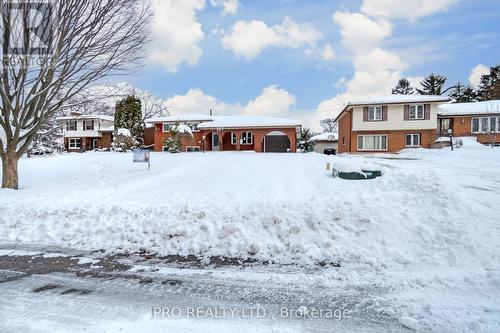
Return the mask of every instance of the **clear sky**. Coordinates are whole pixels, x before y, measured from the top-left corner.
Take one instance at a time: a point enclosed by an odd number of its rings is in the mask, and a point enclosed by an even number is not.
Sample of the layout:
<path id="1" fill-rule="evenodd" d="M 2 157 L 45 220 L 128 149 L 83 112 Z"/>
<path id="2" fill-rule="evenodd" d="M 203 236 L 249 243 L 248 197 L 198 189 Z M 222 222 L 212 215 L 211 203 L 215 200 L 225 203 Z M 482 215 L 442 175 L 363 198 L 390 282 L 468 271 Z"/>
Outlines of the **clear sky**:
<path id="1" fill-rule="evenodd" d="M 361 1 L 305 0 L 154 0 L 154 22 L 146 66 L 139 74 L 125 78 L 130 84 L 168 100 L 172 114 L 187 113 L 205 113 L 212 107 L 217 114 L 258 114 L 302 119 L 306 126 L 318 127 L 319 119 L 334 116 L 345 102 L 354 99 L 388 94 L 398 78 L 407 77 L 416 84 L 422 76 L 432 72 L 447 75 L 450 84 L 458 81 L 475 84 L 486 68 L 500 63 L 500 0 L 365 0 Z"/>

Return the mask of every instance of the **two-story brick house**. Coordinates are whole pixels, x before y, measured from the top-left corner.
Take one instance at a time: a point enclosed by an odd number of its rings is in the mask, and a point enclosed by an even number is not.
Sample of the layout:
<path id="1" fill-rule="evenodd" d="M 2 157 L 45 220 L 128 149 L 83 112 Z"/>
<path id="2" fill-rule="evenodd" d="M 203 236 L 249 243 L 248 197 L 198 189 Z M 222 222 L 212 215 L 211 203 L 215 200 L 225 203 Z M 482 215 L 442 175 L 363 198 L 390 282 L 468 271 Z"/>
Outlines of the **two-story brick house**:
<path id="1" fill-rule="evenodd" d="M 335 119 L 339 126 L 338 153 L 394 152 L 407 148 L 418 147 L 430 148 L 437 135 L 438 106 L 449 101 L 449 97 L 429 95 L 392 95 L 384 97 L 361 101 L 349 102 Z"/>
<path id="2" fill-rule="evenodd" d="M 70 116 L 58 117 L 57 121 L 62 123 L 64 143 L 65 149 L 69 152 L 83 152 L 96 149 L 102 149 L 109 150 L 112 144 L 114 127 L 114 119 L 112 116 L 98 115 L 72 115 Z"/>

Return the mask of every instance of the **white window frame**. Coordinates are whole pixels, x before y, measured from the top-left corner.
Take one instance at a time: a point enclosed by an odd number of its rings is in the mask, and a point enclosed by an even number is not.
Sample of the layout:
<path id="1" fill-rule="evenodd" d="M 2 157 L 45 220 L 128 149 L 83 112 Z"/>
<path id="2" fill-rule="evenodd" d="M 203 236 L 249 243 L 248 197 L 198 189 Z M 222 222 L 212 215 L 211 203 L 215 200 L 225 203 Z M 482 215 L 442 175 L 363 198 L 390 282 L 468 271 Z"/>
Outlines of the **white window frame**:
<path id="1" fill-rule="evenodd" d="M 171 124 L 167 123 L 162 123 L 162 132 L 170 132 L 171 128 Z M 167 130 L 166 128 L 167 126 Z"/>
<path id="2" fill-rule="evenodd" d="M 357 150 L 360 151 L 387 151 L 388 149 L 388 135 L 386 134 L 368 134 L 366 135 L 358 135 L 357 138 Z M 382 148 L 364 148 L 365 141 L 365 137 L 380 137 L 380 147 Z M 382 137 L 386 138 L 385 142 L 387 147 L 383 148 L 382 147 Z M 360 137 L 363 137 L 362 142 L 363 140 L 363 148 L 360 148 L 359 144 L 360 142 Z"/>
<path id="3" fill-rule="evenodd" d="M 186 152 L 200 152 L 201 150 L 200 146 L 187 146 L 186 148 Z M 196 151 L 192 149 L 197 149 L 197 151 Z"/>
<path id="4" fill-rule="evenodd" d="M 471 133 L 480 133 L 481 127 L 481 122 L 479 117 L 473 117 L 471 120 Z M 477 121 L 477 130 L 478 131 L 474 130 L 474 122 Z"/>
<path id="5" fill-rule="evenodd" d="M 68 141 L 68 149 L 81 149 L 82 145 L 82 141 L 81 138 L 69 138 Z M 78 145 L 76 144 L 78 141 Z"/>
<path id="6" fill-rule="evenodd" d="M 383 107 L 381 106 L 370 106 L 368 107 L 368 111 L 367 120 L 370 121 L 382 121 L 383 119 Z M 377 118 L 377 113 L 380 116 L 378 117 Z"/>
<path id="7" fill-rule="evenodd" d="M 488 125 L 489 132 L 495 133 L 498 132 L 498 118 L 494 117 L 489 117 L 489 127 Z M 495 122 L 494 125 L 493 130 L 491 129 L 492 127 L 493 121 Z"/>
<path id="8" fill-rule="evenodd" d="M 417 133 L 407 133 L 409 134 L 405 134 L 405 147 L 421 147 L 421 134 Z M 407 140 L 408 136 L 411 136 L 411 144 L 409 145 L 407 144 Z M 415 145 L 414 138 L 418 138 L 418 143 L 416 144 Z"/>
<path id="9" fill-rule="evenodd" d="M 78 122 L 75 120 L 70 120 L 69 122 L 68 120 L 68 125 L 67 130 L 70 131 L 77 131 L 78 129 Z M 71 124 L 74 124 L 74 129 L 70 128 L 72 127 Z"/>
<path id="10" fill-rule="evenodd" d="M 232 132 L 231 133 L 231 144 L 233 145 L 237 145 L 237 137 L 236 133 Z"/>
<path id="11" fill-rule="evenodd" d="M 243 145 L 252 145 L 253 143 L 253 136 L 252 132 L 242 132 L 240 137 L 242 146 Z M 246 140 L 243 139 L 245 138 Z"/>
<path id="12" fill-rule="evenodd" d="M 425 118 L 425 105 L 423 104 L 413 104 L 415 105 L 410 105 L 408 115 L 408 119 L 411 120 L 424 120 Z M 420 112 L 419 108 L 421 108 L 421 116 L 419 116 L 419 112 Z M 414 113 L 414 114 L 413 118 L 412 116 L 412 109 Z"/>
<path id="13" fill-rule="evenodd" d="M 94 129 L 94 121 L 92 120 L 87 120 L 83 121 L 83 130 L 86 131 L 93 131 Z M 91 123 L 89 124 L 91 124 L 90 128 L 87 128 L 87 124 Z"/>
<path id="14" fill-rule="evenodd" d="M 500 117 L 473 117 L 471 120 L 471 133 L 477 134 L 486 133 L 500 133 Z M 495 119 L 496 124 L 495 125 L 496 130 L 492 131 L 491 130 L 492 119 Z M 477 131 L 474 130 L 474 121 L 478 121 Z M 483 120 L 485 120 L 485 122 L 486 126 L 483 126 Z"/>

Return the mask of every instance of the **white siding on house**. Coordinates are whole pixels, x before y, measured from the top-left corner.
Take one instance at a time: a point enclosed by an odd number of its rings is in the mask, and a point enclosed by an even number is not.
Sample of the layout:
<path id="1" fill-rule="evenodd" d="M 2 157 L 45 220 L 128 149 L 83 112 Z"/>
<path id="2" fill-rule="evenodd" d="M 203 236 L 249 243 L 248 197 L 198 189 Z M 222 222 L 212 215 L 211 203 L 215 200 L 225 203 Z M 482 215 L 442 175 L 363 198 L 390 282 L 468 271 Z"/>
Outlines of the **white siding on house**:
<path id="1" fill-rule="evenodd" d="M 338 151 L 338 142 L 332 142 L 318 141 L 320 142 L 315 142 L 313 147 L 313 151 L 319 153 L 323 153 L 324 151 L 324 149 L 336 149 L 334 150 Z"/>
<path id="2" fill-rule="evenodd" d="M 387 114 L 387 121 L 363 121 L 363 106 L 354 106 L 352 116 L 352 131 L 375 131 L 379 130 L 381 131 L 400 130 L 437 129 L 437 109 L 438 103 L 427 103 L 425 104 L 431 104 L 430 120 L 404 120 L 404 104 L 387 105 L 388 109 Z"/>
<path id="3" fill-rule="evenodd" d="M 63 126 L 63 136 L 67 138 L 88 137 L 102 137 L 102 133 L 98 130 L 112 129 L 113 125 L 112 121 L 103 120 L 99 119 L 94 119 L 94 130 L 84 130 L 83 124 L 85 120 L 76 119 L 77 126 L 77 130 L 67 130 L 67 124 L 71 120 L 66 121 L 66 122 Z M 85 121 L 91 121 L 86 119 Z"/>

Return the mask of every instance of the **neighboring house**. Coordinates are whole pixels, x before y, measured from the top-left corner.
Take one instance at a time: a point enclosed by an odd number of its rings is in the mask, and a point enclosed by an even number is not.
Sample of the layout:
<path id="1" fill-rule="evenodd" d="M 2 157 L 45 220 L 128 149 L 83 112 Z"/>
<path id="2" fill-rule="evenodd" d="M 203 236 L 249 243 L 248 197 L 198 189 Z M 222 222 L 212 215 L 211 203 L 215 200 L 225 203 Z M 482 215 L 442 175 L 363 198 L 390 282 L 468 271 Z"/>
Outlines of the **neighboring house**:
<path id="1" fill-rule="evenodd" d="M 181 150 L 186 152 L 197 151 L 240 151 L 244 150 L 260 152 L 296 152 L 297 136 L 301 129 L 301 125 L 298 121 L 279 118 L 259 116 L 213 116 L 198 114 L 181 116 L 171 116 L 148 119 L 148 123 L 154 124 L 154 151 L 163 151 L 165 140 L 172 136 L 171 128 L 176 125 L 186 125 L 191 128 L 192 136 L 180 135 L 181 145 Z"/>
<path id="2" fill-rule="evenodd" d="M 418 147 L 430 148 L 432 143 L 437 137 L 437 114 L 438 106 L 449 101 L 449 97 L 429 95 L 391 95 L 389 96 L 348 103 L 335 120 L 339 126 L 339 136 L 338 149 L 339 153 L 391 152 L 397 152 L 403 149 Z"/>
<path id="3" fill-rule="evenodd" d="M 65 149 L 70 152 L 81 152 L 98 149 L 103 149 L 107 150 L 111 149 L 114 127 L 114 119 L 112 116 L 96 115 L 73 115 L 69 116 L 59 117 L 56 120 L 63 123 L 63 136 Z"/>
<path id="4" fill-rule="evenodd" d="M 337 133 L 323 133 L 318 135 L 314 136 L 310 139 L 313 143 L 313 151 L 317 152 L 318 153 L 324 153 L 326 149 L 330 150 L 334 149 L 336 153 L 338 150 L 338 137 Z"/>
<path id="5" fill-rule="evenodd" d="M 449 136 L 449 129 L 452 130 L 452 136 L 456 137 L 471 136 L 475 137 L 478 142 L 485 144 L 496 144 L 500 143 L 500 100 L 492 100 L 492 101 L 465 103 L 457 103 L 440 105 L 438 108 L 438 129 L 440 138 Z M 450 142 L 445 139 L 444 142 Z"/>

